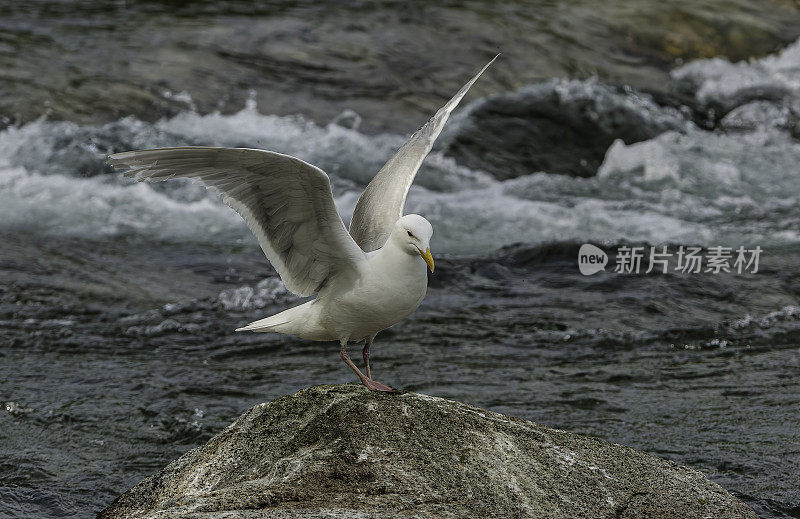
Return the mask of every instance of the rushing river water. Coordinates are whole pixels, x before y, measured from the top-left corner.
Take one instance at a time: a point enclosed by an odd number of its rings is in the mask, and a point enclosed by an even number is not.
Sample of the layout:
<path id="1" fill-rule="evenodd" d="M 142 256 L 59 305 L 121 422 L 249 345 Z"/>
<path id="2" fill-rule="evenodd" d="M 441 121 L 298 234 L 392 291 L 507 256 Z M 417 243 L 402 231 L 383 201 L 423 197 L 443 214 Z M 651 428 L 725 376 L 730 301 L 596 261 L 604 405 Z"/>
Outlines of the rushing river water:
<path id="1" fill-rule="evenodd" d="M 413 316 L 379 335 L 372 354 L 377 379 L 390 385 L 454 399 L 642 449 L 701 470 L 768 518 L 800 516 L 800 268 L 800 51 L 798 10 L 767 1 L 756 13 L 736 2 L 694 2 L 670 12 L 653 2 L 651 11 L 576 2 L 413 4 L 403 15 L 391 4 L 356 3 L 342 9 L 301 2 L 227 5 L 143 3 L 136 7 L 30 2 L 0 14 L 0 105 L 4 122 L 0 135 L 0 517 L 90 517 L 121 492 L 219 431 L 248 407 L 313 384 L 354 381 L 333 343 L 314 343 L 276 335 L 233 333 L 234 328 L 294 304 L 239 217 L 202 188 L 179 180 L 153 185 L 129 183 L 103 164 L 108 152 L 185 144 L 258 147 L 296 155 L 329 172 L 339 210 L 347 221 L 362 187 L 412 131 L 499 48 L 505 52 L 452 119 L 412 187 L 406 209 L 432 221 L 437 267 L 425 302 Z M 614 272 L 622 247 L 655 247 L 676 253 L 681 246 L 762 248 L 757 272 L 680 272 L 673 254 L 669 272 L 631 273 Z M 605 271 L 587 277 L 578 272 L 578 248 L 590 241 L 611 257 Z M 725 24 L 703 8 L 728 13 Z"/>

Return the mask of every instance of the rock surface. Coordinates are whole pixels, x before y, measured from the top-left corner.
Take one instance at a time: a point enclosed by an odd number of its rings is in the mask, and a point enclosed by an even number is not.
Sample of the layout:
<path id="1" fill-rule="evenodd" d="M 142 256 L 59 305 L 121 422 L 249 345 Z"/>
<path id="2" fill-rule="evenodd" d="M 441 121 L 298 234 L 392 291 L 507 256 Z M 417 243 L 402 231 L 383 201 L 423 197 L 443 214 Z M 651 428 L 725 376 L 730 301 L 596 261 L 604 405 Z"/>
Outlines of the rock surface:
<path id="1" fill-rule="evenodd" d="M 205 445 L 191 451 L 125 493 L 97 516 L 102 519 L 230 518 L 525 517 L 570 518 L 580 517 L 627 518 L 756 518 L 752 510 L 697 471 L 630 448 L 512 418 L 453 401 L 412 393 L 390 395 L 371 393 L 358 385 L 317 386 L 253 407 Z"/>

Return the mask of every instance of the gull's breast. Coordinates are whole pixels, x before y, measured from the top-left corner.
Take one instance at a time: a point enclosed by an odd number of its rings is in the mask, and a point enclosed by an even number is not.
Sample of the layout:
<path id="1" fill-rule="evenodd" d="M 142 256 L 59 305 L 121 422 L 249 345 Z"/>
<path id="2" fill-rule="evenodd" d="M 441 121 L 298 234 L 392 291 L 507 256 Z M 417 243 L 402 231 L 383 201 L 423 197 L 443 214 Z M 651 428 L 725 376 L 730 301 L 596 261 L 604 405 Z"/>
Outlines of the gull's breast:
<path id="1" fill-rule="evenodd" d="M 415 311 L 424 299 L 427 289 L 427 276 L 423 270 L 410 273 L 406 272 L 401 275 L 382 275 L 378 272 L 365 277 L 358 286 L 336 298 L 329 314 L 332 318 L 330 324 L 338 329 L 339 336 L 348 337 L 352 340 L 360 340 L 370 336 L 397 323 Z"/>

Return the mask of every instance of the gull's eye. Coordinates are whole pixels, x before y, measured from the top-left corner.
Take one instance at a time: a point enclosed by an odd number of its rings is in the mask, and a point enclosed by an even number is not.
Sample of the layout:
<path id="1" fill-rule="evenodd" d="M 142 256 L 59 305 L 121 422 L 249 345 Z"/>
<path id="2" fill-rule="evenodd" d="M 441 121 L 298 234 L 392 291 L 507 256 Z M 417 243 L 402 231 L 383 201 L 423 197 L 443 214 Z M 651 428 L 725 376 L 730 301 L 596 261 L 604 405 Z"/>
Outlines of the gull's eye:
<path id="1" fill-rule="evenodd" d="M 408 236 L 410 237 L 414 237 L 414 236 L 411 231 L 407 231 Z"/>

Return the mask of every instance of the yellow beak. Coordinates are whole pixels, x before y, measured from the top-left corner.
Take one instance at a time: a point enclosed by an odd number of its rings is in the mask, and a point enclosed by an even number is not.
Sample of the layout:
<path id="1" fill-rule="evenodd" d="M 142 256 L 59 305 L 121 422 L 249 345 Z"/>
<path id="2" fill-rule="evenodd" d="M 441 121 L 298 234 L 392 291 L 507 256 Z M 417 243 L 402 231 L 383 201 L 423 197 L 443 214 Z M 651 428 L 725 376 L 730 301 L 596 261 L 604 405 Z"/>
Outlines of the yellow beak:
<path id="1" fill-rule="evenodd" d="M 425 252 L 418 248 L 420 255 L 424 260 L 429 268 L 431 272 L 434 272 L 434 260 L 429 248 L 426 248 Z"/>

